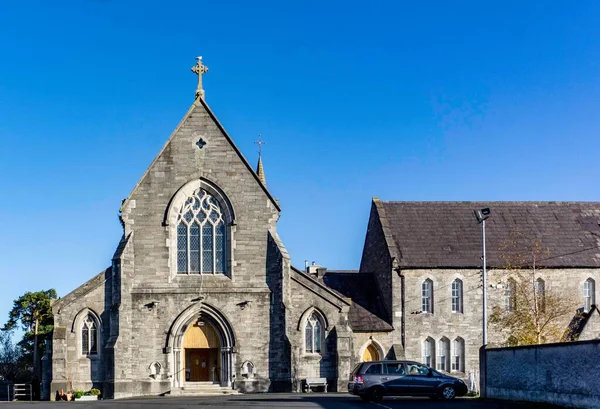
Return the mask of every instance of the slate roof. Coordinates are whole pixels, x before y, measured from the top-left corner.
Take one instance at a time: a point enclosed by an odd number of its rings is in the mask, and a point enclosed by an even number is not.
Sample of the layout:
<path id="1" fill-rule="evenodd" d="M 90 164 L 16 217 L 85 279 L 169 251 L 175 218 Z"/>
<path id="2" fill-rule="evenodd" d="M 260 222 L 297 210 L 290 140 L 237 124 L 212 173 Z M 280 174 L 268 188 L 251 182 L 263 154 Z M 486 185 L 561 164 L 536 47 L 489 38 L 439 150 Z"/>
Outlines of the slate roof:
<path id="1" fill-rule="evenodd" d="M 397 257 L 400 267 L 424 268 L 439 267 L 481 267 L 481 225 L 477 223 L 473 210 L 489 207 L 492 215 L 486 222 L 486 250 L 488 266 L 502 267 L 506 263 L 499 257 L 507 252 L 501 248 L 519 234 L 531 243 L 535 239 L 540 239 L 543 248 L 549 250 L 538 265 L 542 267 L 600 267 L 600 202 L 385 202 L 375 199 L 374 202 L 393 256 Z"/>
<path id="2" fill-rule="evenodd" d="M 385 312 L 379 294 L 377 284 L 373 275 L 366 273 L 358 273 L 358 271 L 349 271 L 327 271 L 323 278 L 324 284 L 342 295 L 351 299 L 352 301 L 349 312 L 349 322 L 353 331 L 392 331 L 393 327 L 381 317 L 385 317 Z"/>

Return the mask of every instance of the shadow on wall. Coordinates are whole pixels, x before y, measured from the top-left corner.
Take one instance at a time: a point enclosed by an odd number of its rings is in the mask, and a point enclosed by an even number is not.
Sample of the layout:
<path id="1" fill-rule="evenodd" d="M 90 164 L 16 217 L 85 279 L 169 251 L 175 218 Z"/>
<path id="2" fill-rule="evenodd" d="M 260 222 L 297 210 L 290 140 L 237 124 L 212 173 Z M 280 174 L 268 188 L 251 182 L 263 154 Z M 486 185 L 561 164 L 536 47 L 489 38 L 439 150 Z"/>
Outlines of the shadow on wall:
<path id="1" fill-rule="evenodd" d="M 266 279 L 268 287 L 271 291 L 270 308 L 270 328 L 265 329 L 269 331 L 268 372 L 271 381 L 268 390 L 272 392 L 288 392 L 292 390 L 291 377 L 292 372 L 291 365 L 291 346 L 286 331 L 286 314 L 283 297 L 284 291 L 284 281 L 286 278 L 284 274 L 284 259 L 274 237 L 268 231 L 267 236 L 266 273 Z M 253 380 L 252 387 L 256 386 Z M 257 384 L 261 385 L 260 379 Z"/>

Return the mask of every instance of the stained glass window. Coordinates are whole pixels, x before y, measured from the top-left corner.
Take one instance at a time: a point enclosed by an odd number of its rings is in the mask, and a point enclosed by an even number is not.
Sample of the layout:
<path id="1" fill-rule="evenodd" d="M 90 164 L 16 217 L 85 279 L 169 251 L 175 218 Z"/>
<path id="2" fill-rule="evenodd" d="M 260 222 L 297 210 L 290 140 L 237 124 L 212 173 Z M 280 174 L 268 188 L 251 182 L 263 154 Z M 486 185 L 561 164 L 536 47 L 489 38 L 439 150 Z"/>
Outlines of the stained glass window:
<path id="1" fill-rule="evenodd" d="M 81 349 L 82 355 L 94 355 L 98 353 L 98 330 L 96 322 L 92 316 L 88 315 L 82 324 L 81 329 Z"/>
<path id="2" fill-rule="evenodd" d="M 323 330 L 321 321 L 319 317 L 316 313 L 313 313 L 307 321 L 305 328 L 305 351 L 308 353 L 321 353 L 322 348 Z"/>
<path id="3" fill-rule="evenodd" d="M 199 188 L 187 199 L 179 211 L 177 233 L 177 272 L 183 274 L 203 274 L 224 273 L 226 269 L 226 231 L 222 208 L 218 201 L 204 189 Z"/>

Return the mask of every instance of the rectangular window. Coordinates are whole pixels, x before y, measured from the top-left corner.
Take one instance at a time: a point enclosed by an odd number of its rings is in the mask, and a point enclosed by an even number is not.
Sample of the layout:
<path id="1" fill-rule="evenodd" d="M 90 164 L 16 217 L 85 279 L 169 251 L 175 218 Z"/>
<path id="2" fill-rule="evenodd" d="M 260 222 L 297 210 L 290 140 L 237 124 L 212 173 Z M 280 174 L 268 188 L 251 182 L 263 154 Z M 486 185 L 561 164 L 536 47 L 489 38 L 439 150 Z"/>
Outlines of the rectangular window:
<path id="1" fill-rule="evenodd" d="M 452 312 L 462 313 L 462 281 L 461 281 L 457 279 L 452 284 Z"/>
<path id="2" fill-rule="evenodd" d="M 432 303 L 433 289 L 433 284 L 431 280 L 427 279 L 422 284 L 422 313 L 433 313 Z"/>
<path id="3" fill-rule="evenodd" d="M 194 222 L 190 228 L 190 272 L 197 273 L 199 272 L 200 252 L 200 236 L 199 225 Z"/>

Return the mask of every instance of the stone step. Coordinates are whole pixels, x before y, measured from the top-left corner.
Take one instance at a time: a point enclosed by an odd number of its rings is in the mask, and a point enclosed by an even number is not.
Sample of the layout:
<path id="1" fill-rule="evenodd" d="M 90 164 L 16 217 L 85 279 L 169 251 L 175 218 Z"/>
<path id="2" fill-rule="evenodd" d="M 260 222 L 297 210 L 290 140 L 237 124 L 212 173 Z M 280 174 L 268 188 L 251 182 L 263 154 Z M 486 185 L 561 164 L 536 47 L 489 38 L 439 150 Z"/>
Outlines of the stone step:
<path id="1" fill-rule="evenodd" d="M 170 395 L 173 396 L 196 396 L 219 395 L 235 395 L 240 394 L 237 390 L 233 390 L 229 387 L 223 387 L 218 384 L 208 382 L 206 383 L 187 383 L 184 387 L 180 388 L 175 388 L 171 390 Z"/>

